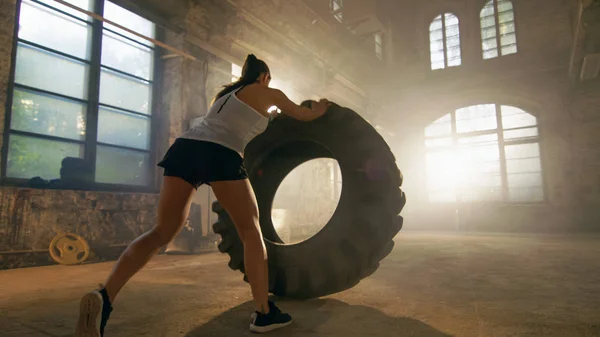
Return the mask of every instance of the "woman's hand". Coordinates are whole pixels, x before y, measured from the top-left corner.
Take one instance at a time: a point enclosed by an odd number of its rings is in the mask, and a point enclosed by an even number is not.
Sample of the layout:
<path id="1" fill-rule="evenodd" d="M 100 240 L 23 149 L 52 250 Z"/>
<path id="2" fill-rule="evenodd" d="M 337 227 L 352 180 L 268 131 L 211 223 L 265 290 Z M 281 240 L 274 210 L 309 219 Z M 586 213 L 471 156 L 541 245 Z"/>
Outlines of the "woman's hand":
<path id="1" fill-rule="evenodd" d="M 285 114 L 295 119 L 303 121 L 311 121 L 323 115 L 327 110 L 330 104 L 326 99 L 322 99 L 318 102 L 311 101 L 309 107 L 305 100 L 301 105 L 297 105 L 288 99 L 283 92 L 277 89 L 267 88 L 270 95 L 268 97 L 270 100 L 268 105 L 275 105 Z"/>
<path id="2" fill-rule="evenodd" d="M 311 108 L 314 113 L 319 117 L 325 114 L 330 104 L 326 99 L 322 99 L 318 102 L 311 102 Z"/>

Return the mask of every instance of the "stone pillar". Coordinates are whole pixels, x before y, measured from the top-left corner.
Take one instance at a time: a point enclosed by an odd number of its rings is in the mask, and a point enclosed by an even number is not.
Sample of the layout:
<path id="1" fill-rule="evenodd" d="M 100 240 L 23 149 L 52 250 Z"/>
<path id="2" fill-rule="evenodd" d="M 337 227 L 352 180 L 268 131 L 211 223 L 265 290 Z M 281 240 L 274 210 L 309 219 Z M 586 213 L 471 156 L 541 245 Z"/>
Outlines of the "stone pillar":
<path id="1" fill-rule="evenodd" d="M 13 44 L 14 32 L 16 20 L 16 12 L 17 8 L 16 4 L 16 0 L 3 0 L 0 3 L 0 147 L 9 144 L 3 144 L 4 125 L 6 113 L 7 90 L 10 79 L 10 73 L 12 65 Z"/>

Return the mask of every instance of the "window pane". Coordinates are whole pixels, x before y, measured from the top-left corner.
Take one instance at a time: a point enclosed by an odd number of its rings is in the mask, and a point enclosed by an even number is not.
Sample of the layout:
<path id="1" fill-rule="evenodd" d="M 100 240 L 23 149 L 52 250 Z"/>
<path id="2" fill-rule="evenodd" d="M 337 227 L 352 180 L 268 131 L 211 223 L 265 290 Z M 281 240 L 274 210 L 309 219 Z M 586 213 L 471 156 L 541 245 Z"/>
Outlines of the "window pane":
<path id="1" fill-rule="evenodd" d="M 22 3 L 19 22 L 19 38 L 77 57 L 83 59 L 88 59 L 89 43 L 91 31 L 91 26 L 88 24 L 61 14 L 58 12 L 26 0 Z"/>
<path id="2" fill-rule="evenodd" d="M 382 37 L 380 33 L 376 33 L 374 36 L 376 45 L 377 45 L 381 46 L 382 42 Z"/>
<path id="3" fill-rule="evenodd" d="M 500 44 L 505 45 L 509 43 L 516 43 L 516 38 L 514 26 L 513 24 L 504 24 L 499 27 L 499 33 L 501 37 L 501 41 L 502 41 L 502 37 L 504 37 L 504 41 L 507 41 Z"/>
<path id="4" fill-rule="evenodd" d="M 538 136 L 538 131 L 536 127 L 532 128 L 521 129 L 511 130 L 505 130 L 504 133 L 504 139 L 507 140 L 520 139 L 533 138 Z"/>
<path id="5" fill-rule="evenodd" d="M 447 51 L 447 55 L 449 59 L 460 59 L 460 47 L 456 47 L 454 48 L 449 48 Z"/>
<path id="6" fill-rule="evenodd" d="M 459 57 L 457 58 L 453 58 L 448 60 L 448 65 L 449 67 L 456 66 L 460 66 L 461 64 L 461 58 Z"/>
<path id="7" fill-rule="evenodd" d="M 478 174 L 470 172 L 465 172 L 463 182 L 461 188 L 461 190 L 468 193 L 469 190 L 477 191 L 484 187 L 501 187 L 501 176 L 498 174 Z"/>
<path id="8" fill-rule="evenodd" d="M 491 104 L 485 105 L 477 105 L 456 110 L 456 125 L 458 133 L 461 133 L 497 129 L 497 122 L 496 118 L 495 105 Z"/>
<path id="9" fill-rule="evenodd" d="M 103 146 L 97 146 L 96 173 L 96 181 L 100 183 L 131 185 L 146 185 L 148 182 L 149 172 L 148 174 L 149 154 L 128 150 L 114 148 Z"/>
<path id="10" fill-rule="evenodd" d="M 98 137 L 98 141 L 104 143 L 140 149 L 145 150 L 149 149 L 150 123 L 149 117 L 145 117 L 116 110 L 102 107 L 99 112 Z"/>
<path id="11" fill-rule="evenodd" d="M 495 27 L 496 23 L 495 18 L 495 16 L 491 15 L 489 16 L 481 17 L 480 21 L 481 23 L 481 28 L 483 29 L 491 27 Z"/>
<path id="12" fill-rule="evenodd" d="M 498 51 L 497 49 L 493 49 L 491 50 L 484 50 L 483 54 L 483 58 L 486 59 L 488 59 L 498 57 Z"/>
<path id="13" fill-rule="evenodd" d="M 509 0 L 499 0 L 497 1 L 498 7 L 498 9 L 501 14 L 501 12 L 512 11 L 513 9 L 512 2 Z"/>
<path id="14" fill-rule="evenodd" d="M 456 199 L 463 202 L 478 201 L 501 200 L 502 196 L 500 168 L 499 154 L 497 142 L 492 142 L 492 137 L 498 137 L 494 134 L 467 138 L 463 139 L 462 144 L 456 154 L 451 150 L 430 152 L 426 154 L 427 162 L 426 168 L 428 197 L 429 201 L 444 202 L 452 202 Z M 481 146 L 481 144 L 489 144 L 491 142 L 492 146 Z"/>
<path id="15" fill-rule="evenodd" d="M 480 14 L 480 16 L 493 16 L 495 12 L 494 7 L 493 1 L 491 0 L 486 3 L 486 4 L 483 8 Z"/>
<path id="16" fill-rule="evenodd" d="M 540 157 L 539 144 L 537 143 L 528 143 L 528 144 L 507 145 L 505 148 L 506 159 L 530 158 L 536 158 Z"/>
<path id="17" fill-rule="evenodd" d="M 442 40 L 437 40 L 439 41 L 431 41 L 430 44 L 430 50 L 432 53 L 437 52 L 441 52 L 443 56 L 444 45 Z"/>
<path id="18" fill-rule="evenodd" d="M 85 14 L 81 12 L 71 8 L 58 3 L 53 0 L 38 0 L 39 2 L 47 4 L 62 11 L 84 20 L 91 21 L 91 18 Z M 93 10 L 93 0 L 65 0 L 65 2 L 72 4 L 78 7 L 87 11 L 92 12 Z"/>
<path id="19" fill-rule="evenodd" d="M 456 202 L 456 197 L 454 191 L 455 190 L 441 190 L 439 191 L 429 191 L 428 194 L 428 198 L 429 202 L 438 203 L 445 203 Z"/>
<path id="20" fill-rule="evenodd" d="M 140 45 L 129 41 L 117 35 L 105 30 L 104 32 L 102 46 L 102 64 L 147 80 L 151 80 L 153 55 L 152 49 Z"/>
<path id="21" fill-rule="evenodd" d="M 532 173 L 541 172 L 541 166 L 540 157 L 535 157 L 537 158 L 517 159 L 506 160 L 506 168 L 508 173 Z"/>
<path id="22" fill-rule="evenodd" d="M 446 13 L 445 16 L 445 23 L 447 27 L 452 26 L 458 26 L 459 22 L 457 17 L 453 14 L 449 13 Z"/>
<path id="23" fill-rule="evenodd" d="M 458 143 L 462 146 L 479 146 L 486 145 L 484 146 L 493 145 L 498 145 L 498 137 L 496 133 L 492 134 L 483 135 L 468 137 L 462 137 L 458 139 Z"/>
<path id="24" fill-rule="evenodd" d="M 425 133 L 426 137 L 436 137 L 450 135 L 452 131 L 451 118 L 451 114 L 447 114 L 442 117 L 438 119 L 427 127 L 426 126 Z"/>
<path id="25" fill-rule="evenodd" d="M 502 47 L 501 52 L 502 50 L 502 55 L 504 55 L 515 54 L 517 51 L 517 45 L 512 45 L 510 46 Z"/>
<path id="26" fill-rule="evenodd" d="M 439 61 L 437 62 L 433 62 L 432 65 L 432 70 L 443 69 L 445 68 L 445 65 L 443 61 Z"/>
<path id="27" fill-rule="evenodd" d="M 496 41 L 496 31 L 495 27 L 490 27 L 492 28 L 488 28 L 482 29 L 482 40 L 489 40 Z"/>
<path id="28" fill-rule="evenodd" d="M 518 108 L 509 106 L 501 106 L 502 122 L 504 129 L 509 129 L 518 128 L 537 125 L 537 121 L 536 117 Z"/>
<path id="29" fill-rule="evenodd" d="M 460 44 L 460 37 L 458 36 L 454 36 L 452 37 L 447 37 L 446 42 L 447 48 L 450 49 L 459 49 L 457 48 L 452 48 L 454 47 L 458 47 Z"/>
<path id="30" fill-rule="evenodd" d="M 480 105 L 475 105 L 463 108 L 456 110 L 456 120 L 458 121 L 471 120 L 469 119 L 488 117 L 496 117 L 496 109 L 494 104 L 482 104 Z"/>
<path id="31" fill-rule="evenodd" d="M 499 160 L 497 161 L 486 161 L 478 162 L 472 167 L 471 171 L 476 174 L 494 174 L 498 176 L 500 176 L 500 162 Z"/>
<path id="32" fill-rule="evenodd" d="M 484 40 L 482 40 L 482 46 L 484 50 L 489 50 L 497 48 L 497 41 L 496 37 L 492 37 Z"/>
<path id="33" fill-rule="evenodd" d="M 459 200 L 466 201 L 473 201 L 496 200 L 501 197 L 501 191 L 500 158 L 497 139 L 497 134 L 486 135 L 464 138 L 459 139 L 459 150 L 456 156 L 458 191 Z"/>
<path id="34" fill-rule="evenodd" d="M 500 39 L 501 43 L 502 46 L 506 46 L 508 45 L 515 44 L 516 42 L 516 34 L 514 33 L 510 33 L 512 34 L 501 35 Z"/>
<path id="35" fill-rule="evenodd" d="M 514 13 L 511 11 L 503 11 L 505 12 L 500 11 L 498 17 L 500 25 L 507 23 L 514 22 Z"/>
<path id="36" fill-rule="evenodd" d="M 85 100 L 87 96 L 87 80 L 88 66 L 84 64 L 61 56 L 19 43 L 17 51 L 17 57 L 15 79 L 16 83 Z"/>
<path id="37" fill-rule="evenodd" d="M 83 158 L 84 149 L 83 145 L 23 136 L 19 135 L 11 134 L 9 140 L 9 144 L 7 164 L 7 176 L 13 178 L 20 178 L 29 179 L 38 176 L 47 180 L 59 178 L 60 174 L 61 161 L 66 157 L 76 157 Z"/>
<path id="38" fill-rule="evenodd" d="M 499 161 L 499 150 L 497 145 L 472 145 L 470 146 L 466 145 L 460 146 L 460 150 L 457 156 L 460 165 L 470 170 L 472 166 L 474 166 L 481 162 L 494 162 Z"/>
<path id="39" fill-rule="evenodd" d="M 460 35 L 457 28 L 457 30 L 454 32 L 447 31 L 446 34 L 446 43 L 450 46 L 458 46 L 460 43 Z"/>
<path id="40" fill-rule="evenodd" d="M 452 26 L 446 26 L 446 36 L 449 37 L 458 37 L 460 34 L 458 25 L 454 25 Z"/>
<path id="41" fill-rule="evenodd" d="M 462 203 L 471 202 L 483 202 L 498 201 L 502 200 L 502 192 L 501 188 L 497 187 L 484 187 L 482 188 L 472 189 L 468 191 L 460 191 L 458 197 L 459 202 L 464 202 Z"/>
<path id="42" fill-rule="evenodd" d="M 375 49 L 376 56 L 381 59 L 382 59 L 383 55 L 383 51 L 382 46 L 378 45 L 377 44 Z"/>
<path id="43" fill-rule="evenodd" d="M 146 114 L 150 114 L 151 92 L 151 87 L 148 83 L 141 81 L 104 69 L 101 72 L 100 97 L 100 102 L 109 105 L 129 110 Z"/>
<path id="44" fill-rule="evenodd" d="M 452 138 L 438 138 L 436 139 L 428 139 L 425 141 L 426 147 L 430 148 L 441 147 L 448 147 L 452 146 Z"/>
<path id="45" fill-rule="evenodd" d="M 509 188 L 516 187 L 538 187 L 542 185 L 542 179 L 541 172 L 537 172 L 533 173 L 520 173 L 508 174 L 508 182 Z"/>
<path id="46" fill-rule="evenodd" d="M 11 129 L 77 140 L 85 140 L 85 128 L 86 106 L 80 103 L 59 98 L 34 93 L 17 89 L 14 90 L 11 124 Z"/>
<path id="47" fill-rule="evenodd" d="M 430 32 L 430 39 L 431 41 L 435 41 L 442 40 L 443 38 L 443 34 L 442 30 L 438 30 Z"/>
<path id="48" fill-rule="evenodd" d="M 432 63 L 443 63 L 444 61 L 444 55 L 443 51 L 438 51 L 440 52 L 432 52 L 431 55 L 431 59 Z"/>
<path id="49" fill-rule="evenodd" d="M 427 182 L 428 190 L 453 189 L 456 182 L 456 164 L 455 159 L 451 150 L 442 151 L 428 152 L 426 155 L 426 162 Z"/>
<path id="50" fill-rule="evenodd" d="M 513 187 L 509 189 L 509 200 L 513 202 L 539 202 L 544 200 L 543 187 L 525 187 L 521 188 Z"/>
<path id="51" fill-rule="evenodd" d="M 140 16 L 129 11 L 108 1 L 105 1 L 104 14 L 105 18 L 133 31 L 137 32 L 143 35 L 151 38 L 155 38 L 155 31 L 154 24 L 150 21 L 145 19 Z M 127 32 L 110 24 L 105 23 L 103 27 L 110 29 L 141 43 L 153 47 L 152 43 L 133 34 Z"/>
<path id="52" fill-rule="evenodd" d="M 441 30 L 443 27 L 442 22 L 441 15 L 438 15 L 432 22 L 430 25 L 430 31 L 432 31 Z"/>

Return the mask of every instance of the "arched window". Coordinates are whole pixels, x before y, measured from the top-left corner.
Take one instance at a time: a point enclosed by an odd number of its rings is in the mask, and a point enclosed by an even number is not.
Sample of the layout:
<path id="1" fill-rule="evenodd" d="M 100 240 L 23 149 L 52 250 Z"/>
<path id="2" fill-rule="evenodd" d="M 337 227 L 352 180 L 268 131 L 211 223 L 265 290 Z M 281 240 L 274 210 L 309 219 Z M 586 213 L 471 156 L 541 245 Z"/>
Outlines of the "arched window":
<path id="1" fill-rule="evenodd" d="M 460 35 L 459 30 L 459 20 L 454 14 L 446 13 L 436 17 L 430 25 L 430 44 L 431 66 L 432 70 L 441 69 L 448 67 L 461 65 Z"/>
<path id="2" fill-rule="evenodd" d="M 536 117 L 516 107 L 493 104 L 486 104 L 461 108 L 440 118 L 425 129 L 428 200 L 434 202 L 467 202 L 490 201 L 521 202 L 538 202 L 544 200 L 537 122 Z"/>
<path id="3" fill-rule="evenodd" d="M 517 53 L 517 43 L 515 29 L 515 24 L 513 6 L 511 0 L 489 0 L 481 11 L 480 16 L 482 40 L 482 50 L 484 59 L 488 59 L 510 54 Z"/>

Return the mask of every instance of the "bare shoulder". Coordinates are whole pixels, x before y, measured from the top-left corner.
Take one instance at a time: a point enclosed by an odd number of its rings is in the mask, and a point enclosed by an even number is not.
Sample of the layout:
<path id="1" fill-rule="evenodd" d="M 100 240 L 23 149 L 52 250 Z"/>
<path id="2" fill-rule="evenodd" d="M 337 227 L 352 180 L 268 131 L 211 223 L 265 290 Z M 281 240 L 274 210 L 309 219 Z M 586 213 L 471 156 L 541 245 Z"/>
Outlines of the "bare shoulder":
<path id="1" fill-rule="evenodd" d="M 250 84 L 245 87 L 239 91 L 236 95 L 238 99 L 247 104 L 256 110 L 262 113 L 267 114 L 268 109 L 272 104 L 273 99 L 272 96 L 271 89 L 262 85 L 258 84 Z"/>
<path id="2" fill-rule="evenodd" d="M 237 94 L 238 97 L 243 97 L 245 96 L 250 97 L 254 97 L 258 95 L 264 95 L 268 93 L 268 88 L 264 86 L 257 83 L 253 83 L 245 86 L 241 89 L 239 91 Z"/>
<path id="3" fill-rule="evenodd" d="M 282 93 L 280 90 L 267 87 L 263 85 L 257 84 L 250 84 L 243 88 L 237 95 L 242 101 L 248 100 L 249 101 L 260 102 L 263 104 L 272 104 L 274 100 L 276 100 L 277 95 Z"/>

